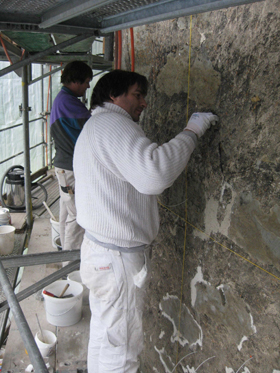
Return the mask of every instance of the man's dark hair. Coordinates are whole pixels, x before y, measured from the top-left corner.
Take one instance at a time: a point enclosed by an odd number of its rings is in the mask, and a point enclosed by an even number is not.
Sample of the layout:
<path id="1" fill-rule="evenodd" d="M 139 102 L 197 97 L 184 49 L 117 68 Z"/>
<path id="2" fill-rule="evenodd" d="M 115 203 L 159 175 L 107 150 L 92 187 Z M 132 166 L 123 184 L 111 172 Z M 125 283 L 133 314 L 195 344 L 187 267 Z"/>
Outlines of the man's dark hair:
<path id="1" fill-rule="evenodd" d="M 93 75 L 92 70 L 87 64 L 81 61 L 72 61 L 66 65 L 61 76 L 61 83 L 66 85 L 71 83 L 71 82 L 75 83 L 76 82 L 83 84 L 87 78 L 88 78 L 92 79 Z"/>
<path id="2" fill-rule="evenodd" d="M 128 71 L 120 70 L 114 70 L 102 76 L 96 84 L 93 90 L 90 104 L 90 108 L 93 109 L 97 106 L 103 106 L 105 102 L 110 102 L 112 97 L 117 97 L 127 93 L 130 86 L 133 86 L 136 82 L 143 95 L 147 95 L 148 86 L 148 82 L 145 76 L 141 75 L 137 73 Z"/>

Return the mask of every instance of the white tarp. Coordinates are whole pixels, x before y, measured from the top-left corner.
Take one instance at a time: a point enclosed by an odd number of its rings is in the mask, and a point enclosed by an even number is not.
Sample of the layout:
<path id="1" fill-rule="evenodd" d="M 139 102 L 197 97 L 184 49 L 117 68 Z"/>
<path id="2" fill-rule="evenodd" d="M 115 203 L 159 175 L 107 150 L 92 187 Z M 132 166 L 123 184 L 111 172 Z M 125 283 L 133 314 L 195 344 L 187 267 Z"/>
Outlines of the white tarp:
<path id="1" fill-rule="evenodd" d="M 24 155 L 22 154 L 3 163 L 3 161 L 19 153 L 23 152 L 24 146 L 23 130 L 21 113 L 19 108 L 22 103 L 22 79 L 14 71 L 8 74 L 0 77 L 0 130 L 17 125 L 17 127 L 0 132 L 0 181 L 8 168 L 14 165 L 20 165 L 24 166 Z M 29 124 L 30 147 L 45 141 L 49 140 L 49 115 L 48 118 L 48 123 L 41 119 L 40 113 L 50 111 L 51 107 L 51 100 L 53 101 L 61 87 L 60 80 L 61 72 L 52 75 L 51 94 L 48 92 L 49 82 L 49 77 L 43 78 L 43 89 L 41 80 L 29 86 L 29 101 L 28 105 L 31 109 L 29 116 L 30 126 Z M 44 166 L 44 155 L 46 151 L 44 146 L 41 145 L 30 150 L 30 154 L 31 172 L 34 172 Z M 42 75 L 41 64 L 32 64 L 32 80 Z M 93 43 L 92 54 L 102 54 L 103 43 L 99 41 Z M 91 87 L 87 92 L 88 108 L 89 106 L 91 92 L 96 82 L 101 75 L 94 77 L 91 83 Z M 49 65 L 43 65 L 43 74 L 48 73 L 50 69 Z M 0 69 L 9 66 L 9 62 L 0 62 Z M 94 75 L 99 73 L 99 71 L 93 71 Z M 42 89 L 43 91 L 43 99 L 42 96 Z"/>

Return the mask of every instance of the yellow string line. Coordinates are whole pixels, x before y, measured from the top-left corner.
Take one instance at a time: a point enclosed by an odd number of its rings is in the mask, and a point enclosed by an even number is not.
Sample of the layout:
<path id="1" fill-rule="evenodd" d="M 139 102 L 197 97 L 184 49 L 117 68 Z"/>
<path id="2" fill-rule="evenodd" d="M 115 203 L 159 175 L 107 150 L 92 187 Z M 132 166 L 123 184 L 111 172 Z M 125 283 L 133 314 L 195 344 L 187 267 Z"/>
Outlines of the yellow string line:
<path id="1" fill-rule="evenodd" d="M 263 271 L 276 279 L 280 281 L 280 278 L 253 262 L 248 259 L 237 253 L 233 250 L 220 243 L 213 238 L 209 235 L 192 224 L 188 222 L 188 221 L 177 214 L 166 206 L 162 204 L 162 203 L 158 201 L 159 205 L 166 209 L 184 221 L 195 229 L 207 236 L 214 242 L 232 253 L 236 255 L 242 259 L 246 261 L 252 265 Z"/>
<path id="2" fill-rule="evenodd" d="M 178 330 L 178 338 L 177 345 L 176 360 L 176 364 L 178 363 L 179 349 L 179 340 L 181 321 L 183 293 L 184 276 L 185 260 L 186 247 L 187 235 L 187 224 L 185 224 L 184 241 L 184 250 L 183 255 L 182 274 L 181 287 L 180 302 L 179 317 Z M 190 33 L 189 50 L 188 71 L 188 80 L 187 99 L 186 120 L 187 123 L 188 121 L 189 112 L 189 108 L 190 76 L 190 71 L 191 55 L 191 51 L 192 29 L 192 14 L 190 17 Z M 185 221 L 187 221 L 187 177 L 186 179 L 186 192 L 185 213 Z M 175 372 L 176 373 L 177 372 L 177 368 L 176 367 Z M 187 166 L 186 168 L 186 175 L 187 173 Z"/>

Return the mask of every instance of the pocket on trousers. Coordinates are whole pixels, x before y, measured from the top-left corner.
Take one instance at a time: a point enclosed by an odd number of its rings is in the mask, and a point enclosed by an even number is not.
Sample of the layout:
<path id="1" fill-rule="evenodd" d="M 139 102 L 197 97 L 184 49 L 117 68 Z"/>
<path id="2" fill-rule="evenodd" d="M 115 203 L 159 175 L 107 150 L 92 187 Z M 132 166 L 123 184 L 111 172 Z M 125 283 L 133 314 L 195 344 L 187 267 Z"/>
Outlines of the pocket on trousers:
<path id="1" fill-rule="evenodd" d="M 101 300 L 112 301 L 118 298 L 119 294 L 119 290 L 117 284 L 116 278 L 113 267 L 111 263 L 103 263 L 98 263 L 91 264 L 87 263 L 81 263 L 81 268 L 80 272 L 81 274 L 81 278 L 83 282 L 91 292 L 93 296 Z"/>
<path id="2" fill-rule="evenodd" d="M 123 372 L 123 369 L 125 365 L 127 357 L 127 346 L 126 344 L 120 345 L 115 346 L 117 345 L 112 344 L 110 340 L 110 336 L 106 333 L 103 341 L 102 341 L 100 350 L 99 355 L 99 367 L 106 369 L 106 372 L 117 370 Z"/>
<path id="3" fill-rule="evenodd" d="M 150 252 L 151 254 L 150 248 L 149 248 L 145 250 L 144 255 L 145 261 L 143 266 L 141 270 L 137 274 L 133 276 L 133 279 L 135 286 L 141 289 L 145 288 L 150 278 Z"/>

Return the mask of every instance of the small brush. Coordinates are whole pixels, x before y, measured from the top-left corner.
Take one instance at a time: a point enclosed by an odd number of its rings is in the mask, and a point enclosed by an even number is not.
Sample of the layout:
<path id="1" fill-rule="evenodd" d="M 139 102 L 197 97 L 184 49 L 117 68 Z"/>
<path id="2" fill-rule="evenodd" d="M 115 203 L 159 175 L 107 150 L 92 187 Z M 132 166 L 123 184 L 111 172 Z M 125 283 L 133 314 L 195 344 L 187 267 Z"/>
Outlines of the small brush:
<path id="1" fill-rule="evenodd" d="M 37 313 L 36 312 L 36 316 L 40 331 L 41 335 L 41 341 L 44 343 L 46 343 L 45 340 L 43 333 L 43 331 L 41 327 Z"/>

